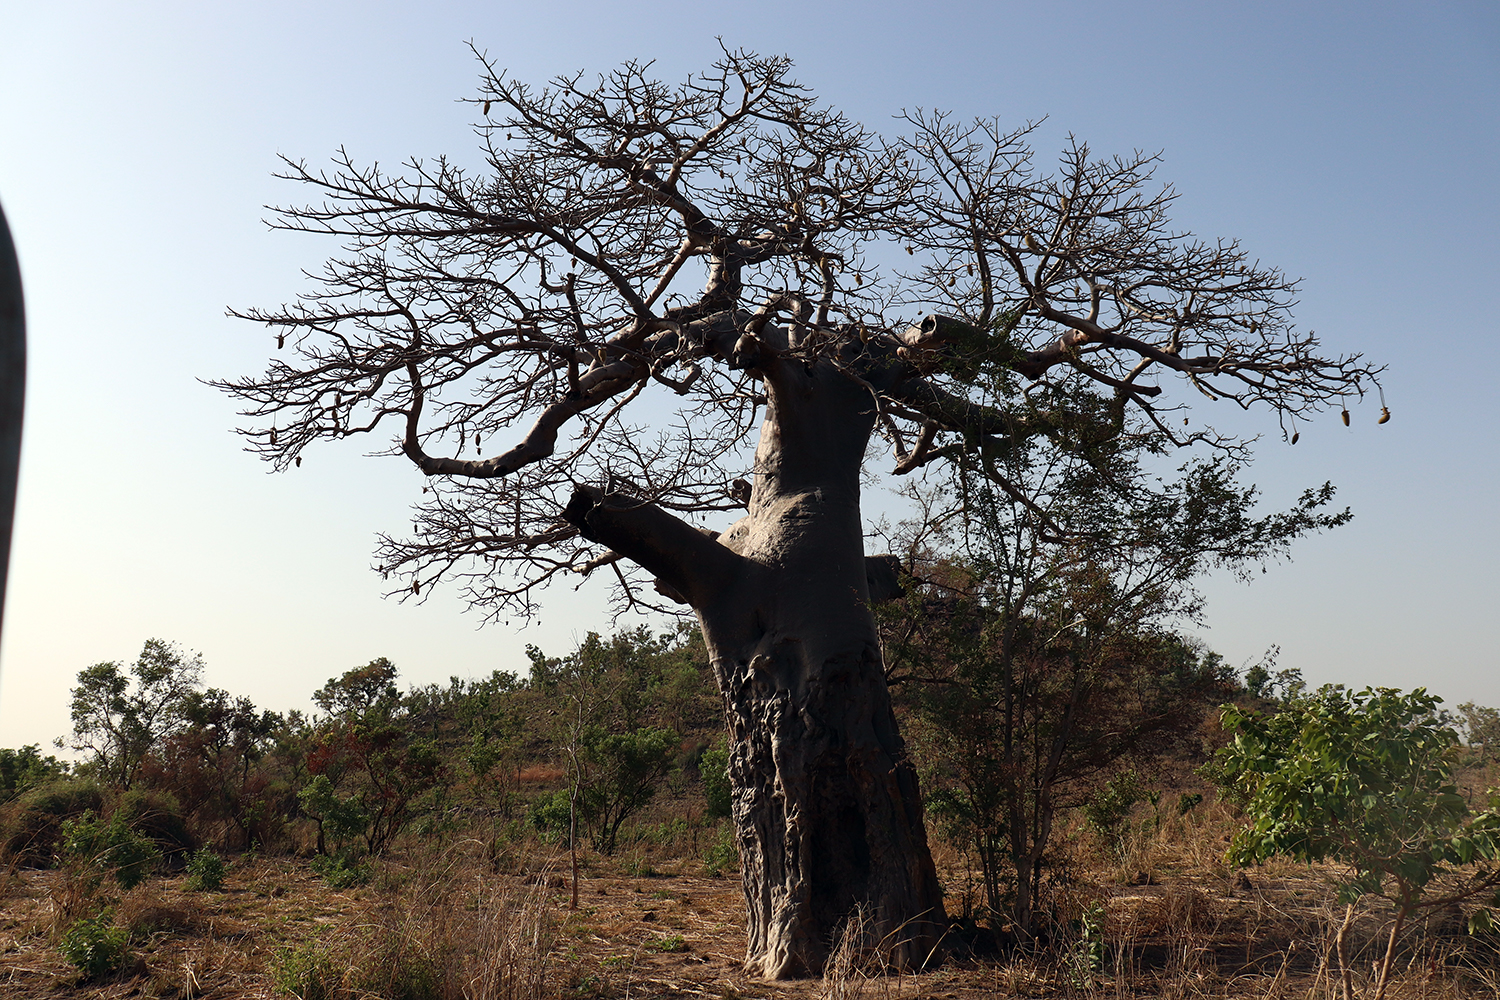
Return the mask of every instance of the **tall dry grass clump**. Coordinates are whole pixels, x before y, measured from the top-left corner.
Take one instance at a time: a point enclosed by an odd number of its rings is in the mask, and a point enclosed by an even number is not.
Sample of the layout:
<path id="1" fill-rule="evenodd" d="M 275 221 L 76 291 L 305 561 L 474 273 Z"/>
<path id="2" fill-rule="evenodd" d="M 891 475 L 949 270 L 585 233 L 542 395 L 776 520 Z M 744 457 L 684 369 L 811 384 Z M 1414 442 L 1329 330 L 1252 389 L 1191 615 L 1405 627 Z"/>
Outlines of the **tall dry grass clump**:
<path id="1" fill-rule="evenodd" d="M 377 900 L 368 920 L 337 935 L 283 950 L 272 965 L 271 978 L 275 991 L 304 1000 L 543 1000 L 558 995 L 552 972 L 554 925 L 543 885 L 503 886 L 485 868 L 477 842 L 465 842 L 440 852 L 414 857 L 403 870 L 387 863 L 376 885 Z"/>
<path id="2" fill-rule="evenodd" d="M 904 942 L 905 924 L 878 937 L 875 932 L 876 923 L 865 906 L 857 906 L 847 917 L 827 958 L 817 995 L 822 1000 L 898 1000 L 908 994 L 907 986 L 915 988 L 918 978 L 894 958 Z"/>

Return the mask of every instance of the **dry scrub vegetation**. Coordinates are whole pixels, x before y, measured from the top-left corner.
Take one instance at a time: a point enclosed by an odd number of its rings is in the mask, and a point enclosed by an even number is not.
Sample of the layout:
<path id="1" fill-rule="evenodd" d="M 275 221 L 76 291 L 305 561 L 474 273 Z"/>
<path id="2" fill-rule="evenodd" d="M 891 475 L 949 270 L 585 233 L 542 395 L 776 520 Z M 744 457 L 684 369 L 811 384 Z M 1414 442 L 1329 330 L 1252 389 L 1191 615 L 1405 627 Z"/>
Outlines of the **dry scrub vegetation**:
<path id="1" fill-rule="evenodd" d="M 532 676 L 397 691 L 395 667 L 383 659 L 345 673 L 314 694 L 326 716 L 261 713 L 242 700 L 185 685 L 179 726 L 130 742 L 116 741 L 72 769 L 32 748 L 0 751 L 0 998 L 299 998 L 303 1000 L 594 1000 L 667 997 L 965 998 L 999 996 L 1103 998 L 1372 998 L 1391 920 L 1390 903 L 1367 895 L 1349 922 L 1335 884 L 1347 871 L 1275 857 L 1243 870 L 1226 865 L 1227 850 L 1247 819 L 1205 776 L 1224 782 L 1222 710 L 1200 698 L 1184 706 L 1180 738 L 1114 762 L 1069 786 L 1029 890 L 1029 935 L 1014 914 L 1015 866 L 996 853 L 998 816 L 963 819 L 961 754 L 983 755 L 976 741 L 945 738 L 941 715 L 903 702 L 910 751 L 923 767 L 933 851 L 950 921 L 945 960 L 918 974 L 881 967 L 879 956 L 893 951 L 859 910 L 842 926 L 823 979 L 772 983 L 745 974 L 746 914 L 731 826 L 732 795 L 714 693 L 702 653 L 684 638 L 637 633 L 589 642 L 567 659 L 534 654 Z M 1500 933 L 1468 934 L 1468 919 L 1487 899 L 1472 895 L 1462 905 L 1426 907 L 1401 935 L 1388 997 L 1473 998 L 1500 996 Z M 1421 694 L 1407 735 L 1430 734 L 1432 757 L 1461 767 L 1422 770 L 1443 801 L 1481 808 L 1500 766 L 1488 761 L 1500 720 L 1463 705 L 1467 748 Z M 1287 672 L 1281 700 L 1264 695 L 1273 677 L 1248 675 L 1234 702 L 1283 720 L 1349 701 L 1335 691 L 1304 699 Z M 1494 842 L 1488 811 L 1455 828 L 1422 820 L 1413 828 L 1475 849 Z M 1214 657 L 1169 658 L 1166 678 L 1224 678 Z M 169 645 L 156 643 L 141 660 L 167 679 L 193 672 Z M 75 709 L 93 688 L 119 673 L 110 663 L 80 673 Z M 1463 864 L 1445 864 L 1427 899 L 1451 897 Z M 578 883 L 566 842 L 576 824 Z M 1334 955 L 1342 930 L 1348 985 Z"/>
<path id="2" fill-rule="evenodd" d="M 96 982 L 84 981 L 57 948 L 74 877 L 67 870 L 8 869 L 0 902 L 0 994 L 8 998 L 225 998 L 295 996 L 305 1000 L 668 997 L 966 998 L 971 997 L 1337 997 L 1341 986 L 1329 956 L 1343 915 L 1323 871 L 1281 861 L 1245 871 L 1228 870 L 1220 859 L 1238 819 L 1216 801 L 1173 816 L 1138 805 L 1117 856 L 1080 822 L 1064 831 L 1046 885 L 1043 948 L 1016 949 L 970 922 L 956 921 L 949 961 L 921 975 L 885 973 L 862 957 L 876 951 L 851 927 L 822 981 L 768 983 L 742 977 L 743 902 L 734 872 L 709 874 L 713 829 L 678 829 L 675 839 L 643 836 L 661 826 L 637 825 L 615 857 L 584 854 L 578 909 L 572 909 L 564 854 L 526 835 L 457 835 L 404 842 L 378 861 L 368 884 L 336 891 L 313 874 L 304 858 L 241 856 L 231 860 L 222 891 L 189 892 L 183 875 L 153 877 L 115 897 L 115 924 L 129 930 L 128 960 L 121 971 Z M 1420 998 L 1493 997 L 1500 993 L 1496 940 L 1466 934 L 1461 913 L 1442 913 L 1407 937 L 1390 996 Z M 1357 991 L 1367 989 L 1389 914 L 1367 906 L 1347 938 Z M 961 856 L 938 844 L 938 857 L 951 911 L 960 917 L 973 902 L 975 876 Z"/>

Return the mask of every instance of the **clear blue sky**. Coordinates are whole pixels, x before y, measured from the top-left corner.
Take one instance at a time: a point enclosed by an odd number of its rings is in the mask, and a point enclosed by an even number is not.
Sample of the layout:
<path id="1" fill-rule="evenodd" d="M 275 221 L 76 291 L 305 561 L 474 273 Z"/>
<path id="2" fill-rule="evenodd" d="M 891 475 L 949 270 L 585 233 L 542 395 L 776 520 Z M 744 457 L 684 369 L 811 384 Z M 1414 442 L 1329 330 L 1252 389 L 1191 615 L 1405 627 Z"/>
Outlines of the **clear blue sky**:
<path id="1" fill-rule="evenodd" d="M 1288 448 L 1268 420 L 1253 477 L 1275 503 L 1330 478 L 1357 518 L 1248 586 L 1209 580 L 1208 641 L 1239 665 L 1274 643 L 1311 680 L 1430 687 L 1449 700 L 1500 704 L 1497 494 L 1500 349 L 1490 299 L 1500 279 L 1500 5 L 1475 3 L 650 3 L 34 3 L 0 0 L 0 195 L 18 243 L 31 318 L 30 393 L 6 629 L 0 649 L 0 747 L 47 741 L 68 731 L 67 691 L 81 666 L 134 656 L 149 635 L 178 641 L 205 654 L 209 682 L 273 708 L 302 707 L 325 678 L 384 654 L 415 684 L 521 666 L 527 641 L 560 652 L 600 620 L 601 594 L 559 595 L 532 629 L 483 628 L 446 593 L 419 607 L 382 601 L 369 562 L 375 531 L 401 529 L 421 478 L 403 463 L 324 446 L 294 473 L 277 477 L 237 448 L 232 405 L 194 380 L 259 371 L 273 343 L 267 330 L 224 317 L 225 306 L 277 305 L 305 287 L 299 273 L 328 250 L 309 238 L 266 232 L 263 205 L 300 197 L 270 176 L 278 152 L 320 161 L 342 143 L 361 159 L 392 163 L 411 155 L 475 156 L 465 98 L 478 77 L 467 39 L 526 81 L 648 57 L 670 81 L 711 62 L 716 42 L 792 55 L 803 83 L 876 129 L 904 107 L 939 107 L 1016 122 L 1048 116 L 1040 141 L 1045 156 L 1073 131 L 1101 153 L 1158 148 L 1181 195 L 1175 221 L 1200 235 L 1238 237 L 1259 257 L 1305 279 L 1297 318 L 1337 352 L 1360 351 L 1385 364 L 1392 422 L 1376 427 L 1377 403 L 1358 407 L 1350 430 L 1331 413 Z"/>

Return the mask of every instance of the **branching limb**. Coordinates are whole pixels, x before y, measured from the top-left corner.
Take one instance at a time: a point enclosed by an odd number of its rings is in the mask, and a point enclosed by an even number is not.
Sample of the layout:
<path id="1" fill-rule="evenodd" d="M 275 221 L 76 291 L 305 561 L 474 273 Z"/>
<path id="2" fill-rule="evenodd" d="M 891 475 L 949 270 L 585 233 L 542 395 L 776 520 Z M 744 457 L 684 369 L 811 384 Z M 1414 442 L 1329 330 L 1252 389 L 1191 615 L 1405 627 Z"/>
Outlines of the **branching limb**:
<path id="1" fill-rule="evenodd" d="M 711 602 L 749 568 L 747 561 L 708 535 L 653 505 L 624 494 L 607 494 L 593 487 L 578 485 L 563 515 L 585 538 L 609 546 L 667 584 L 695 608 Z"/>

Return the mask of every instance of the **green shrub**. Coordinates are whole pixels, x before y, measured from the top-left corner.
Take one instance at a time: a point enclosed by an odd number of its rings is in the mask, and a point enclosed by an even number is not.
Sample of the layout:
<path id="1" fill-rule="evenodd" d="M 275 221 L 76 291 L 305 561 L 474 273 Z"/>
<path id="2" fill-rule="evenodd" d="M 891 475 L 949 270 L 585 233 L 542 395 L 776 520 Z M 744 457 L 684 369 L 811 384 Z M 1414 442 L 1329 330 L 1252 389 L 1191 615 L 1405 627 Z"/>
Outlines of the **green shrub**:
<path id="1" fill-rule="evenodd" d="M 369 859 L 357 860 L 348 850 L 334 855 L 318 855 L 312 858 L 309 863 L 310 868 L 330 887 L 338 890 L 366 885 L 374 875 L 374 865 Z"/>
<path id="2" fill-rule="evenodd" d="M 1115 776 L 1102 788 L 1096 791 L 1085 804 L 1084 809 L 1087 822 L 1091 829 L 1101 837 L 1117 858 L 1122 854 L 1129 825 L 1128 820 L 1133 807 L 1149 796 L 1134 771 L 1128 770 Z"/>
<path id="3" fill-rule="evenodd" d="M 640 810 L 654 795 L 659 783 L 671 767 L 680 741 L 674 731 L 646 726 L 630 732 L 611 732 L 593 726 L 583 734 L 581 753 L 591 770 L 580 804 L 587 803 L 588 826 L 595 849 L 606 855 L 614 853 L 620 828 L 626 820 Z"/>
<path id="4" fill-rule="evenodd" d="M 274 992 L 294 996 L 301 1000 L 333 1000 L 340 991 L 340 976 L 338 965 L 329 951 L 316 942 L 309 942 L 297 947 L 286 947 L 277 952 L 271 963 L 271 978 Z"/>
<path id="5" fill-rule="evenodd" d="M 705 873 L 711 877 L 719 877 L 727 871 L 737 869 L 739 865 L 738 849 L 735 840 L 735 833 L 732 824 L 722 824 L 718 829 L 717 838 L 704 854 L 703 858 Z"/>
<path id="6" fill-rule="evenodd" d="M 1346 907 L 1345 930 L 1353 920 L 1353 904 L 1364 895 L 1382 896 L 1392 904 L 1394 918 L 1376 974 L 1375 1000 L 1385 995 L 1396 948 L 1403 927 L 1419 913 L 1471 899 L 1481 903 L 1470 917 L 1471 929 L 1495 925 L 1500 898 L 1500 806 L 1474 812 L 1454 781 L 1460 743 L 1436 697 L 1419 688 L 1406 694 L 1390 687 L 1353 692 L 1327 686 L 1311 694 L 1287 698 L 1273 716 L 1225 705 L 1222 725 L 1235 736 L 1206 770 L 1230 799 L 1244 808 L 1247 826 L 1236 833 L 1226 859 L 1232 865 L 1251 865 L 1278 855 L 1304 862 L 1335 861 L 1342 867 L 1335 881 Z M 1351 973 L 1345 962 L 1340 929 L 1338 956 L 1347 997 Z"/>
<path id="7" fill-rule="evenodd" d="M 341 850 L 347 842 L 363 837 L 372 820 L 355 795 L 340 797 L 326 774 L 318 774 L 297 794 L 301 810 L 319 824 L 319 850 L 325 847 L 325 835 L 335 850 Z"/>
<path id="8" fill-rule="evenodd" d="M 570 829 L 570 789 L 564 788 L 541 794 L 528 809 L 527 818 L 532 827 L 545 838 L 565 843 Z M 586 828 L 585 806 L 580 802 L 578 821 L 580 833 Z"/>
<path id="9" fill-rule="evenodd" d="M 188 863 L 186 887 L 189 891 L 217 891 L 222 888 L 225 869 L 225 864 L 222 858 L 210 850 L 203 848 L 194 853 Z"/>
<path id="10" fill-rule="evenodd" d="M 0 803 L 7 802 L 36 787 L 65 775 L 70 766 L 50 755 L 43 757 L 37 745 L 28 745 L 16 750 L 0 747 Z"/>
<path id="11" fill-rule="evenodd" d="M 90 812 L 79 817 L 63 821 L 60 830 L 62 841 L 59 854 L 66 866 L 80 872 L 86 884 L 96 886 L 106 876 L 112 876 L 122 889 L 128 890 L 143 882 L 161 859 L 155 843 L 126 826 L 123 815 L 118 813 L 106 823 Z"/>
<path id="12" fill-rule="evenodd" d="M 728 817 L 731 812 L 731 789 L 728 773 L 728 752 L 721 740 L 704 752 L 700 764 L 700 773 L 704 786 L 706 802 L 706 815 L 710 817 Z"/>
<path id="13" fill-rule="evenodd" d="M 125 963 L 129 933 L 124 928 L 113 926 L 113 914 L 107 910 L 93 917 L 85 917 L 74 922 L 64 934 L 59 947 L 65 958 L 80 971 L 86 979 L 97 979 L 117 970 Z"/>

